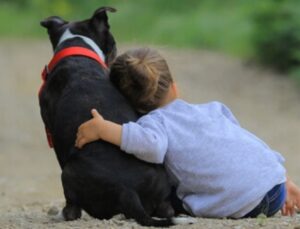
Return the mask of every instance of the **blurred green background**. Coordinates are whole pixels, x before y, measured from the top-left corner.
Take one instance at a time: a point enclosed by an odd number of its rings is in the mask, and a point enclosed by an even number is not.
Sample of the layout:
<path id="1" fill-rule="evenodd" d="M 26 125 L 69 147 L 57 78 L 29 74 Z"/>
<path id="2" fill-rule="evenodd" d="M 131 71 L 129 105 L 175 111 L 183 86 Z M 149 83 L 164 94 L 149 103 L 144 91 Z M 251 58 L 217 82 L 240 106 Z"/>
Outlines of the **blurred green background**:
<path id="1" fill-rule="evenodd" d="M 36 38 L 45 37 L 45 31 L 39 26 L 38 22 L 47 16 L 58 15 L 67 20 L 79 20 L 89 17 L 97 7 L 106 5 L 114 7 L 119 11 L 110 17 L 111 28 L 118 42 L 157 44 L 172 46 L 179 48 L 211 49 L 244 58 L 254 60 L 259 63 L 300 79 L 300 0 L 191 0 L 187 1 L 177 0 L 101 0 L 84 0 L 0 0 L 0 37 L 5 38 Z"/>

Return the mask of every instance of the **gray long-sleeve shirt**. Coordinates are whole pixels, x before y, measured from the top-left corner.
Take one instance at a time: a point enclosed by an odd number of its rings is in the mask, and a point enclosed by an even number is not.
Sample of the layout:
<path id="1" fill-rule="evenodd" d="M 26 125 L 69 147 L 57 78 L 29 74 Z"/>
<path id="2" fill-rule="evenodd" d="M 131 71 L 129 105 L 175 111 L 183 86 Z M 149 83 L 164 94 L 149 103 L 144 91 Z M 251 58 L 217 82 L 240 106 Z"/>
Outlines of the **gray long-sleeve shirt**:
<path id="1" fill-rule="evenodd" d="M 241 127 L 229 109 L 224 105 L 218 102 L 195 105 L 178 99 L 163 107 L 157 109 L 142 117 L 136 123 L 132 122 L 123 125 L 121 149 L 128 153 L 133 154 L 138 158 L 153 163 L 164 163 L 169 176 L 178 187 L 177 192 L 178 197 L 182 200 L 186 209 L 193 215 L 203 217 L 231 217 L 238 218 L 243 216 L 256 207 L 268 191 L 278 184 L 285 182 L 285 170 L 283 166 L 284 159 L 280 154 L 272 150 L 261 140 L 251 133 Z"/>

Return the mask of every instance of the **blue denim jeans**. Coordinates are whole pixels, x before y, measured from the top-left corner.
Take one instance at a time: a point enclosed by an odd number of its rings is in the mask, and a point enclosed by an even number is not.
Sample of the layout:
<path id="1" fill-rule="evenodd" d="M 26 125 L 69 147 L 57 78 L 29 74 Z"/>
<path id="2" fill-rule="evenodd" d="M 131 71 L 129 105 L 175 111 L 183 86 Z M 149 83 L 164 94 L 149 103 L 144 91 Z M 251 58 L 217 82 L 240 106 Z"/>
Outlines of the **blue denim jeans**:
<path id="1" fill-rule="evenodd" d="M 277 185 L 270 190 L 265 196 L 258 206 L 256 207 L 250 212 L 243 217 L 244 218 L 254 218 L 258 216 L 259 214 L 263 214 L 267 216 L 268 217 L 272 216 L 278 212 L 283 206 L 285 201 L 286 195 L 286 191 L 285 182 L 281 184 Z"/>

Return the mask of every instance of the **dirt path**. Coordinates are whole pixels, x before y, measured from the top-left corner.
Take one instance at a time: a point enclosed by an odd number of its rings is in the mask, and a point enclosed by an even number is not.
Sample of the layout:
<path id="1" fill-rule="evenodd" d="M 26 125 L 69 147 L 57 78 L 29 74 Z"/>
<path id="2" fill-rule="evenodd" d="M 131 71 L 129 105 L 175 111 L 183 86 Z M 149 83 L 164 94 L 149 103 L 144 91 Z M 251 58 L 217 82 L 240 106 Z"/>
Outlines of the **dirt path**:
<path id="1" fill-rule="evenodd" d="M 0 228 L 141 228 L 137 224 L 117 218 L 107 221 L 92 219 L 86 215 L 80 220 L 73 222 L 63 222 L 53 219 L 48 213 L 49 209 L 55 210 L 63 204 L 63 196 L 60 181 L 60 171 L 54 154 L 47 145 L 39 112 L 37 93 L 40 83 L 40 72 L 44 64 L 48 62 L 51 55 L 50 45 L 47 40 L 34 42 L 0 41 L 0 138 Z M 300 91 L 293 83 L 285 77 L 254 67 L 245 66 L 241 61 L 218 54 L 205 51 L 175 50 L 160 48 L 163 54 L 169 62 L 170 67 L 177 81 L 183 97 L 191 102 L 199 103 L 214 100 L 218 100 L 227 104 L 233 111 L 242 125 L 255 133 L 275 149 L 283 154 L 286 159 L 286 166 L 291 177 L 300 185 L 300 139 L 300 105 L 299 101 Z M 300 216 L 291 218 L 278 216 L 267 220 L 260 219 L 246 220 L 220 220 L 198 219 L 197 224 L 185 227 L 177 226 L 173 228 L 258 228 L 293 228 L 300 225 Z"/>

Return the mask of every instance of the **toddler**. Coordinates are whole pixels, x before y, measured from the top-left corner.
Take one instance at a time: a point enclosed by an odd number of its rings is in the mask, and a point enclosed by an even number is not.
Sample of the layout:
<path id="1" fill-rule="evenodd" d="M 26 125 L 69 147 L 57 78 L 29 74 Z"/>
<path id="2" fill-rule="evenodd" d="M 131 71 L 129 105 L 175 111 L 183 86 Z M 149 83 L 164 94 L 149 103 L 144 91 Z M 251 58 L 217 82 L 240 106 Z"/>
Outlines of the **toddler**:
<path id="1" fill-rule="evenodd" d="M 100 139 L 119 146 L 125 152 L 150 163 L 163 163 L 172 182 L 177 188 L 177 196 L 182 201 L 184 209 L 193 216 L 219 218 L 228 217 L 232 218 L 255 217 L 262 213 L 268 216 L 272 216 L 281 209 L 284 215 L 292 215 L 296 209 L 300 207 L 300 190 L 292 181 L 286 178 L 286 171 L 283 165 L 284 159 L 279 153 L 272 150 L 269 146 L 256 136 L 240 126 L 239 122 L 225 105 L 219 102 L 211 102 L 204 104 L 191 104 L 178 98 L 177 89 L 165 60 L 156 51 L 149 49 L 134 49 L 126 52 L 118 57 L 112 66 L 110 76 L 113 83 L 119 89 L 138 112 L 144 115 L 136 122 L 131 122 L 121 125 L 105 120 L 94 108 L 92 112 L 93 118 L 79 127 L 75 146 L 81 148 L 84 144 Z"/>

